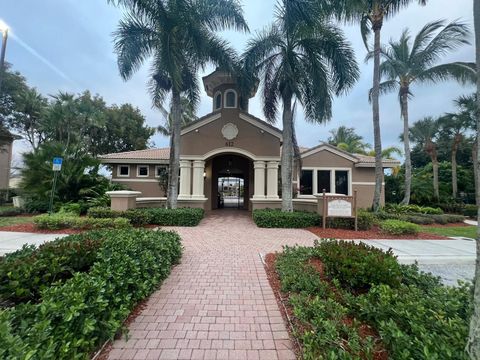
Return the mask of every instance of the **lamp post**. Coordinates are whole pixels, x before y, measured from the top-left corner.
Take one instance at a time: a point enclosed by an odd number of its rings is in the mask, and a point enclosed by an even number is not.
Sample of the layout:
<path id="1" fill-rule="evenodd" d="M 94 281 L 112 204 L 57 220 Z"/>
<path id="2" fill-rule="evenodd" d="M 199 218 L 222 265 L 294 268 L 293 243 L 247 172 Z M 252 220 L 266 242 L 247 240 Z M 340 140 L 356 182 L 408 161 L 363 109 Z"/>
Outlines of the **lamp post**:
<path id="1" fill-rule="evenodd" d="M 2 83 L 5 71 L 4 65 L 5 61 L 5 55 L 9 29 L 7 24 L 1 20 L 0 21 L 0 31 L 2 34 L 2 44 L 0 56 L 0 95 L 2 92 Z"/>

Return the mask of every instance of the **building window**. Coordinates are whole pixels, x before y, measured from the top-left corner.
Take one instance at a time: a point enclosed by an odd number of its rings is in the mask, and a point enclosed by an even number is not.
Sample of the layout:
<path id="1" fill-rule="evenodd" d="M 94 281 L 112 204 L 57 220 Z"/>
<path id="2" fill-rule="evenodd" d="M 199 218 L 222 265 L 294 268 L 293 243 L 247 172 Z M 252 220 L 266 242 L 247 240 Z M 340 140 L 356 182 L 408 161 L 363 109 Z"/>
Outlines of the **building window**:
<path id="1" fill-rule="evenodd" d="M 119 165 L 117 169 L 117 175 L 120 177 L 127 177 L 131 174 L 129 174 L 130 166 L 128 165 Z"/>
<path id="2" fill-rule="evenodd" d="M 313 170 L 302 170 L 301 172 L 300 185 L 300 194 L 303 195 L 313 195 Z"/>
<path id="3" fill-rule="evenodd" d="M 325 190 L 326 194 L 331 192 L 331 171 L 329 170 L 318 170 L 317 173 L 317 193 L 321 193 Z"/>
<path id="4" fill-rule="evenodd" d="M 138 165 L 137 168 L 137 177 L 148 177 L 149 175 L 149 166 L 147 165 Z"/>
<path id="5" fill-rule="evenodd" d="M 157 177 L 157 178 L 165 176 L 167 173 L 168 175 L 168 167 L 166 166 L 156 166 L 155 169 L 155 177 Z"/>
<path id="6" fill-rule="evenodd" d="M 235 91 L 233 90 L 227 90 L 227 91 L 225 94 L 225 108 L 233 108 L 237 107 L 237 103 L 236 105 L 237 99 L 237 95 Z"/>
<path id="7" fill-rule="evenodd" d="M 221 108 L 222 101 L 222 97 L 221 93 L 217 93 L 217 95 L 215 97 L 215 110 L 217 110 Z"/>
<path id="8" fill-rule="evenodd" d="M 335 173 L 335 189 L 336 193 L 340 194 L 349 195 L 349 186 L 348 171 L 344 171 L 336 170 Z"/>

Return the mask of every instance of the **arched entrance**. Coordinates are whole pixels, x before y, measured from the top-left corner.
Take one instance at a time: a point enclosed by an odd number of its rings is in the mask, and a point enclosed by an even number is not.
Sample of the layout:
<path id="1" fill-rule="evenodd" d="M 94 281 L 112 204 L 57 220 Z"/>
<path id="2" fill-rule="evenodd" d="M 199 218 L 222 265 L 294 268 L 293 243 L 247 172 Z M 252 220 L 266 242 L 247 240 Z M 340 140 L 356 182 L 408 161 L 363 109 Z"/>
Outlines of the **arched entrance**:
<path id="1" fill-rule="evenodd" d="M 211 194 L 211 209 L 226 208 L 249 209 L 249 200 L 253 194 L 253 187 L 251 183 L 253 176 L 253 164 L 251 160 L 243 156 L 235 154 L 221 154 L 210 159 L 212 171 Z"/>

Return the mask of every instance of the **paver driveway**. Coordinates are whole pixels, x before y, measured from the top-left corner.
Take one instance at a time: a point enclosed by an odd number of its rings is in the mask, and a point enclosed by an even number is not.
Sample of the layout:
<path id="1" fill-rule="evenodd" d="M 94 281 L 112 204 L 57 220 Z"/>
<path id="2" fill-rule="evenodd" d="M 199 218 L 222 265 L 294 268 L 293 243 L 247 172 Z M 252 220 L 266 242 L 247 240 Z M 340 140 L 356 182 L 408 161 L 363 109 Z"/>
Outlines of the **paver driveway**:
<path id="1" fill-rule="evenodd" d="M 282 245 L 311 245 L 316 237 L 308 231 L 291 229 L 261 229 L 256 227 L 246 212 L 235 210 L 221 210 L 210 213 L 197 228 L 173 228 L 181 234 L 185 249 L 181 264 L 173 269 L 172 273 L 159 290 L 150 297 L 147 306 L 129 327 L 128 342 L 124 339 L 115 341 L 109 359 L 263 359 L 295 359 L 290 340 L 272 290 L 268 282 L 259 254 L 280 250 Z"/>

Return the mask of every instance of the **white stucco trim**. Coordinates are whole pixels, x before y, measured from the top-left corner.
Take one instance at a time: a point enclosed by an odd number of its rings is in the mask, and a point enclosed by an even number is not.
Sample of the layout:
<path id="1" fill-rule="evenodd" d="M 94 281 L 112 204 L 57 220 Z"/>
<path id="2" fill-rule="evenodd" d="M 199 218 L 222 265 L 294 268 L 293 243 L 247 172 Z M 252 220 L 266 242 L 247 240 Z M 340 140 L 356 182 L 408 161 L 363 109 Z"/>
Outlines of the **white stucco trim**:
<path id="1" fill-rule="evenodd" d="M 181 135 L 183 135 L 195 130 L 220 118 L 221 118 L 221 113 L 216 113 L 209 116 L 204 119 L 193 124 L 192 125 L 185 128 L 181 131 Z"/>
<path id="2" fill-rule="evenodd" d="M 241 119 L 262 130 L 278 138 L 282 141 L 283 137 L 282 138 L 282 133 L 263 124 L 254 118 L 251 117 L 244 113 L 240 113 L 239 116 Z"/>
<path id="3" fill-rule="evenodd" d="M 352 181 L 352 168 L 340 167 L 302 167 L 301 171 L 302 170 L 312 170 L 312 177 L 313 175 L 312 184 L 312 195 L 300 194 L 300 191 L 297 197 L 300 198 L 311 198 L 322 194 L 317 192 L 318 182 L 317 171 L 321 170 L 326 171 L 330 171 L 331 175 L 330 176 L 330 190 L 332 193 L 336 193 L 335 180 L 335 171 L 348 171 L 348 196 L 351 196 L 353 194 L 352 187 L 353 182 Z M 299 188 L 301 187 L 300 176 L 298 180 Z"/>
<path id="4" fill-rule="evenodd" d="M 129 178 L 120 178 L 122 179 L 116 178 L 112 178 L 111 181 L 118 182 L 146 182 L 150 183 L 150 182 L 154 183 L 158 183 L 158 179 L 147 179 Z"/>
<path id="5" fill-rule="evenodd" d="M 203 155 L 181 155 L 180 158 L 182 160 L 206 160 L 217 155 L 231 153 L 235 154 L 242 155 L 254 161 L 280 161 L 280 156 L 258 156 L 246 150 L 240 148 L 232 147 L 222 147 L 220 148 L 214 149 L 208 152 Z"/>
<path id="6" fill-rule="evenodd" d="M 352 185 L 367 186 L 375 186 L 375 182 L 352 182 Z M 385 184 L 385 182 L 382 182 L 382 186 L 386 185 Z"/>
<path id="7" fill-rule="evenodd" d="M 351 161 L 355 163 L 358 163 L 359 159 L 353 156 L 350 156 L 340 151 L 333 147 L 324 144 L 307 151 L 301 154 L 300 157 L 303 158 L 310 156 L 322 151 L 328 151 L 334 154 Z"/>
<path id="8" fill-rule="evenodd" d="M 221 91 L 217 90 L 218 91 L 214 94 L 213 101 L 213 111 L 216 111 L 221 109 L 223 104 L 223 95 Z M 220 95 L 220 105 L 217 109 L 216 104 L 217 96 Z"/>
<path id="9" fill-rule="evenodd" d="M 360 162 L 355 164 L 355 167 L 360 168 L 375 168 L 375 163 L 368 163 Z M 400 165 L 400 164 L 399 160 L 397 163 L 390 163 L 382 162 L 383 169 L 384 168 L 394 168 Z"/>

